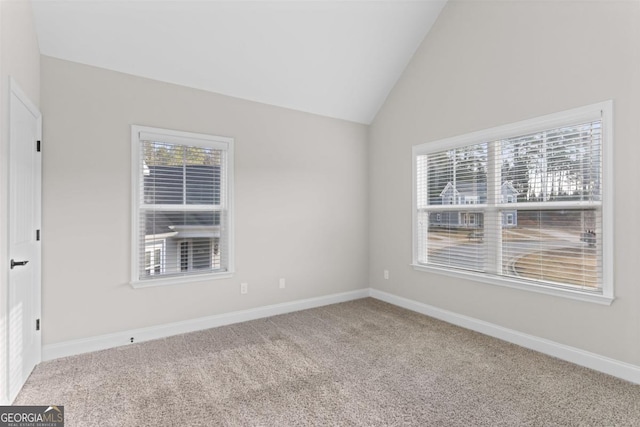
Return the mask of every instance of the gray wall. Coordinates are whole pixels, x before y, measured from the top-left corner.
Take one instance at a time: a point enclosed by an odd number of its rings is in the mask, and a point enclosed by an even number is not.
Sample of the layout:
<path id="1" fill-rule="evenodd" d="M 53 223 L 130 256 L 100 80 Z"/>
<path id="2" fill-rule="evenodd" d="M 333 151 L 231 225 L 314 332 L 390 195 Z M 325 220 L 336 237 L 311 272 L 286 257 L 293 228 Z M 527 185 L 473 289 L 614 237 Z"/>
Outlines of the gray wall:
<path id="1" fill-rule="evenodd" d="M 8 227 L 7 217 L 8 179 L 9 113 L 8 109 L 9 97 L 9 75 L 13 78 L 33 103 L 38 107 L 40 100 L 40 55 L 30 2 L 24 0 L 0 1 L 0 243 L 0 302 L 0 375 L 0 402 L 6 402 L 6 347 L 6 322 L 7 316 L 5 298 L 8 294 Z"/>
<path id="2" fill-rule="evenodd" d="M 0 159 L 6 159 L 6 104 L 7 75 L 12 74 L 37 105 L 40 101 L 44 119 L 43 314 L 43 344 L 48 344 L 361 288 L 370 285 L 378 289 L 534 335 L 640 365 L 640 295 L 635 272 L 639 250 L 638 197 L 624 191 L 639 181 L 640 54 L 637 45 L 639 38 L 640 6 L 639 2 L 459 2 L 451 0 L 370 127 L 259 104 L 40 56 L 28 2 L 0 2 L 2 99 Z M 411 270 L 411 146 L 418 144 L 605 100 L 615 101 L 616 245 L 615 249 L 616 301 L 609 307 L 499 287 Z M 135 290 L 128 285 L 130 258 L 130 123 L 235 137 L 236 143 L 236 274 L 233 279 Z M 6 247 L 0 246 L 1 294 L 6 294 Z M 6 212 L 6 185 L 0 185 L 0 212 Z M 239 295 L 239 282 L 249 282 L 249 295 Z M 287 289 L 278 290 L 278 277 L 287 277 Z M 6 218 L 1 217 L 0 234 L 6 233 Z M 390 280 L 383 280 L 382 269 L 390 269 Z M 0 178 L 6 183 L 6 163 Z M 0 303 L 0 316 L 7 316 Z"/>
<path id="3" fill-rule="evenodd" d="M 237 99 L 42 56 L 43 159 L 43 323 L 43 345 L 300 299 L 354 290 L 368 287 L 367 126 Z M 233 137 L 235 142 L 236 271 L 234 279 L 139 289 L 130 287 L 130 124 L 143 125 Z M 249 294 L 239 295 L 239 282 L 249 283 Z M 278 289 L 278 278 L 287 278 L 287 288 Z"/>
<path id="4" fill-rule="evenodd" d="M 631 191 L 639 181 L 640 124 L 640 2 L 563 2 L 493 1 L 461 2 L 450 0 L 433 28 L 420 47 L 370 128 L 370 283 L 374 288 L 526 333 L 631 363 L 640 364 L 640 289 L 638 285 L 639 221 L 640 199 Z M 602 101 L 614 99 L 615 201 L 615 300 L 610 307 L 415 271 L 411 267 L 411 146 Z M 390 280 L 383 280 L 384 268 L 390 269 Z"/>

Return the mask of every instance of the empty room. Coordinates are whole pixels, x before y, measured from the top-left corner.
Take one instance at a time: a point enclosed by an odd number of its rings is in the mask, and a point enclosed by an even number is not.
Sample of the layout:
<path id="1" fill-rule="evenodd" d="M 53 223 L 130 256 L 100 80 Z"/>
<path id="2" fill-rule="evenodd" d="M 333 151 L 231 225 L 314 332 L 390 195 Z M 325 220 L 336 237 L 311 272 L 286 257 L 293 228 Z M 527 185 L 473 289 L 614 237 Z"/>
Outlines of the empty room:
<path id="1" fill-rule="evenodd" d="M 634 0 L 379 0 L 308 1 L 122 0 L 1 0 L 0 17 L 0 426 L 344 426 L 640 426 L 640 224 L 637 220 L 640 146 L 640 1 Z"/>

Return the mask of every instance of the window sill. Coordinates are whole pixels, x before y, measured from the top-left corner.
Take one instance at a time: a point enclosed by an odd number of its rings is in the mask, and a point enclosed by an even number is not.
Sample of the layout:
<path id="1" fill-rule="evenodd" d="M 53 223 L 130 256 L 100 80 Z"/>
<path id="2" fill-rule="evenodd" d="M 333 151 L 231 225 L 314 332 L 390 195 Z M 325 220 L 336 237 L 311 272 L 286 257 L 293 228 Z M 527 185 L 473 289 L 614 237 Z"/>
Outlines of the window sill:
<path id="1" fill-rule="evenodd" d="M 558 288 L 541 284 L 533 284 L 503 277 L 487 275 L 470 271 L 456 270 L 433 266 L 429 266 L 418 264 L 411 264 L 414 270 L 438 274 L 486 283 L 499 286 L 539 293 L 571 299 L 605 305 L 611 305 L 614 299 L 614 296 L 607 296 L 600 294 L 582 292 L 577 290 Z"/>
<path id="2" fill-rule="evenodd" d="M 163 286 L 177 285 L 195 282 L 203 282 L 212 280 L 227 279 L 233 277 L 233 272 L 224 271 L 226 272 L 201 274 L 184 276 L 178 276 L 138 281 L 131 281 L 130 284 L 134 289 Z"/>

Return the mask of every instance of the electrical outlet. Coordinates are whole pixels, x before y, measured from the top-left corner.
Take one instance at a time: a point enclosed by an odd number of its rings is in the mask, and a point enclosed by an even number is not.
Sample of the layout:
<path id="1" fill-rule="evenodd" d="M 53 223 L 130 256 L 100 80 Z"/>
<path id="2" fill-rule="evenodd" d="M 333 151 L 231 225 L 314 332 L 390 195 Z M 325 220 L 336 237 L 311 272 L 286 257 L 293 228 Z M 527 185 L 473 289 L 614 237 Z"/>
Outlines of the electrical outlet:
<path id="1" fill-rule="evenodd" d="M 384 279 L 387 280 L 389 279 L 389 270 L 384 270 L 383 275 L 384 275 Z"/>
<path id="2" fill-rule="evenodd" d="M 243 294 L 247 294 L 248 292 L 248 283 L 241 283 L 240 286 L 240 293 Z"/>
<path id="3" fill-rule="evenodd" d="M 284 289 L 286 286 L 285 278 L 280 278 L 279 281 L 279 287 L 280 289 Z"/>

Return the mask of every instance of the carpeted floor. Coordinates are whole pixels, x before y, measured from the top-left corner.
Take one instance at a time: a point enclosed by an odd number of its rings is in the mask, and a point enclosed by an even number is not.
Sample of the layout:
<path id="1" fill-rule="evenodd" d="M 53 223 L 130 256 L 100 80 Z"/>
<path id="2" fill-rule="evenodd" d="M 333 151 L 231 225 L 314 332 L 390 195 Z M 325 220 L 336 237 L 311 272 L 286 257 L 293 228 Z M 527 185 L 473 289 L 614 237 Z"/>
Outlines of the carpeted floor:
<path id="1" fill-rule="evenodd" d="M 580 367 L 372 299 L 364 299 L 124 347 L 42 363 L 35 370 L 14 404 L 23 405 L 65 405 L 66 427 L 81 426 L 465 426 L 640 426 L 640 386 Z"/>

